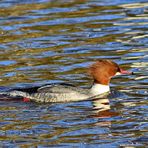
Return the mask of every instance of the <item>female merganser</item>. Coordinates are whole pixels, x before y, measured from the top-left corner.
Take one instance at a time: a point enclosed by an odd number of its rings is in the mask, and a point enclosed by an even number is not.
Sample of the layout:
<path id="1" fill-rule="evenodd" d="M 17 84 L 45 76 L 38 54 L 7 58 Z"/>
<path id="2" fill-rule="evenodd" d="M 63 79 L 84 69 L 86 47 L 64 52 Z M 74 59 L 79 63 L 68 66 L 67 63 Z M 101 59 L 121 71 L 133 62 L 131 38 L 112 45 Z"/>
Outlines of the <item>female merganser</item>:
<path id="1" fill-rule="evenodd" d="M 6 92 L 0 92 L 0 94 L 6 95 L 12 97 L 20 97 L 24 98 L 24 101 L 29 101 L 42 102 L 62 102 L 79 101 L 86 100 L 100 95 L 110 91 L 110 89 L 109 84 L 112 77 L 117 75 L 124 74 L 132 74 L 132 72 L 129 72 L 122 69 L 114 62 L 110 60 L 109 60 L 102 59 L 98 60 L 93 64 L 89 67 L 89 72 L 92 76 L 94 80 L 94 82 L 91 88 L 89 89 L 82 88 L 69 85 L 57 84 L 48 84 L 40 87 L 36 87 L 23 89 L 17 89 Z"/>

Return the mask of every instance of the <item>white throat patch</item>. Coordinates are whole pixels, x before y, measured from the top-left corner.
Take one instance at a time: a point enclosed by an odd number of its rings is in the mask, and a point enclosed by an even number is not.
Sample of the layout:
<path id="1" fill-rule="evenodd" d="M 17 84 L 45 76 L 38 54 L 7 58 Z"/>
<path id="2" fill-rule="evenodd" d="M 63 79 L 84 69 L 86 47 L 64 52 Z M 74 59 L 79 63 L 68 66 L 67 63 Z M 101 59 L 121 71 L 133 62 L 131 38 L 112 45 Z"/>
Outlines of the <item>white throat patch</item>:
<path id="1" fill-rule="evenodd" d="M 103 94 L 103 93 L 111 91 L 110 90 L 110 89 L 109 85 L 95 84 L 94 83 L 91 89 L 91 93 L 95 95 Z"/>
<path id="2" fill-rule="evenodd" d="M 118 72 L 114 75 L 116 76 L 121 75 L 121 74 L 122 73 Z"/>

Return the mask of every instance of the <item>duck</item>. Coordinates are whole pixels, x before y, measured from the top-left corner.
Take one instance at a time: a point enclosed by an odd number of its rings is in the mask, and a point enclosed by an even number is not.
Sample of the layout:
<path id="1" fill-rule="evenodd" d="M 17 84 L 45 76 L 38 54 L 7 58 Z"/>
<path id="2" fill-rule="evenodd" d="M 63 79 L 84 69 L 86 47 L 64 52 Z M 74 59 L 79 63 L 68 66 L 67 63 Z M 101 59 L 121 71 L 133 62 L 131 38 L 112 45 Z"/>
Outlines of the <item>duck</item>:
<path id="1" fill-rule="evenodd" d="M 89 66 L 88 67 L 88 71 L 91 76 L 93 80 L 93 85 L 89 88 L 85 88 L 77 87 L 73 85 L 63 83 L 57 84 L 47 84 L 40 86 L 28 88 L 23 88 L 25 89 L 19 88 L 15 89 L 4 92 L 0 92 L 1 95 L 9 96 L 10 97 L 16 98 L 18 97 L 23 98 L 24 102 L 32 101 L 36 102 L 45 103 L 64 102 L 82 101 L 91 99 L 100 96 L 102 97 L 105 94 L 110 92 L 110 83 L 111 79 L 115 76 L 124 74 L 130 75 L 134 73 L 126 70 L 123 70 L 119 65 L 111 60 L 105 59 L 99 59 Z"/>

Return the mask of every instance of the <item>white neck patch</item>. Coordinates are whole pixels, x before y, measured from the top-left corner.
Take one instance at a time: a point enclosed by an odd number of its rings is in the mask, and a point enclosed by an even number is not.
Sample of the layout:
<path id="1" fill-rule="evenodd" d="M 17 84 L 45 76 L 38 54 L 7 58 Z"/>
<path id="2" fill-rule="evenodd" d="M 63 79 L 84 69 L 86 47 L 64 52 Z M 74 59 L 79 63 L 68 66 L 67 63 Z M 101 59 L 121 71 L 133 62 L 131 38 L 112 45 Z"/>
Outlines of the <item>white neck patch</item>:
<path id="1" fill-rule="evenodd" d="M 120 72 L 116 72 L 115 76 L 121 75 L 121 73 Z"/>
<path id="2" fill-rule="evenodd" d="M 97 83 L 93 84 L 92 89 L 91 87 L 91 92 L 93 95 L 97 95 L 105 93 L 105 92 L 109 92 L 110 90 L 110 89 L 109 85 L 95 84 Z"/>

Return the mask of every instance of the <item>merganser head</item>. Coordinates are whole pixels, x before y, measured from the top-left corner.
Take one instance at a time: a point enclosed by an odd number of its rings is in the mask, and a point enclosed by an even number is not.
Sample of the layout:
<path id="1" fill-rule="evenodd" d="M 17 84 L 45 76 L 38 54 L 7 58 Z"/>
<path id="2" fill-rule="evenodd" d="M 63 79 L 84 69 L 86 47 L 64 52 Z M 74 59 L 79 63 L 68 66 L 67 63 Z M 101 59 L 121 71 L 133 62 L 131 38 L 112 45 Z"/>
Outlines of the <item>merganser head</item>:
<path id="1" fill-rule="evenodd" d="M 132 72 L 127 71 L 120 68 L 119 65 L 114 62 L 110 60 L 101 59 L 99 60 L 98 60 L 93 64 L 90 66 L 89 71 L 91 75 L 92 75 L 94 79 L 94 83 L 99 84 L 105 85 L 109 85 L 109 83 L 112 77 L 117 75 L 124 74 L 132 74 Z"/>

